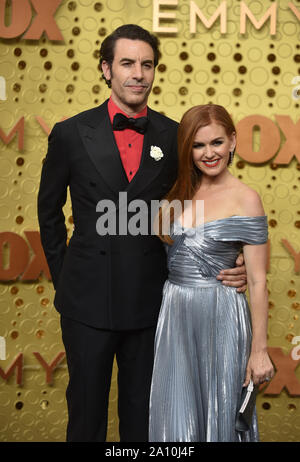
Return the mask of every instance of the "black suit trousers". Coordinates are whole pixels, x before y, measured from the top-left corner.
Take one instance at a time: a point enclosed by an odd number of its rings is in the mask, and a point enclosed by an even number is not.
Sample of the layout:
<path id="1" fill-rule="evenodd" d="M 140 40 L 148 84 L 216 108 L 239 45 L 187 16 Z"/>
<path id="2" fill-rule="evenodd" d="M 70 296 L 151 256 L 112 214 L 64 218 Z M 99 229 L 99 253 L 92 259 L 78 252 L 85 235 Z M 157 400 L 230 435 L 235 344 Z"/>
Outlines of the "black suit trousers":
<path id="1" fill-rule="evenodd" d="M 105 442 L 107 433 L 107 420 L 109 395 L 114 357 L 116 357 L 118 368 L 118 405 L 120 442 L 135 442 L 148 441 L 149 401 L 153 363 L 153 358 L 155 327 L 129 331 L 113 331 L 94 328 L 62 316 L 61 321 L 62 333 L 66 354 L 69 373 L 69 382 L 66 393 L 69 416 L 67 431 L 67 442 Z"/>

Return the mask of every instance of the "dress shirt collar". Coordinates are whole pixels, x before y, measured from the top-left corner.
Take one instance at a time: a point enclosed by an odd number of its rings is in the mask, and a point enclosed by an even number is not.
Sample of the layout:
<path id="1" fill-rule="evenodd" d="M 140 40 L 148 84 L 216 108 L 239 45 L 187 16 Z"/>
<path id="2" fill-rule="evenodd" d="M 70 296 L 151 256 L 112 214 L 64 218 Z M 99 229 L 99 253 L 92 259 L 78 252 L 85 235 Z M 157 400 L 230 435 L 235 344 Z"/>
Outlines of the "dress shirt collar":
<path id="1" fill-rule="evenodd" d="M 121 113 L 127 117 L 131 117 L 130 116 L 120 109 L 112 99 L 110 96 L 108 103 L 108 111 L 111 123 L 113 122 L 113 119 L 116 113 Z M 132 117 L 134 118 L 147 116 L 147 106 L 145 106 L 145 108 L 140 112 L 134 116 Z"/>

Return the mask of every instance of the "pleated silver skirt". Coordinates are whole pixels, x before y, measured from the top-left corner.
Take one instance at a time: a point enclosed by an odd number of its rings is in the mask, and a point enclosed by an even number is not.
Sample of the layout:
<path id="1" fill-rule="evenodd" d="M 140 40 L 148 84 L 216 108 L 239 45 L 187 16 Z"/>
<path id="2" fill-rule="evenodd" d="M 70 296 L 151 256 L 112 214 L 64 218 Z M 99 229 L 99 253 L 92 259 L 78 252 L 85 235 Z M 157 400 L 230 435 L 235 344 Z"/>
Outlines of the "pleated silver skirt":
<path id="1" fill-rule="evenodd" d="M 216 278 L 220 270 L 234 267 L 237 256 L 243 244 L 258 245 L 268 242 L 268 224 L 266 216 L 249 217 L 233 216 L 202 224 L 194 229 L 185 229 L 175 222 L 172 237 L 174 241 L 173 245 L 167 246 L 168 258 L 169 278 L 164 287 L 163 298 L 155 340 L 155 356 L 150 401 L 150 416 L 149 439 L 153 442 L 233 442 L 244 441 L 251 442 L 259 440 L 256 412 L 254 413 L 250 430 L 246 432 L 236 432 L 235 421 L 240 402 L 242 389 L 251 348 L 251 319 L 249 307 L 245 295 L 236 292 L 235 288 L 223 286 Z"/>
<path id="2" fill-rule="evenodd" d="M 172 282 L 172 277 L 165 284 L 155 343 L 155 358 L 150 399 L 150 413 L 149 442 L 224 442 L 259 441 L 256 412 L 254 413 L 251 430 L 245 432 L 236 432 L 235 427 L 235 419 L 239 403 L 251 346 L 251 327 L 249 307 L 245 296 L 236 292 L 236 289 L 223 286 L 214 278 L 198 281 L 189 286 L 189 280 L 185 281 L 183 272 L 178 281 L 178 275 Z"/>

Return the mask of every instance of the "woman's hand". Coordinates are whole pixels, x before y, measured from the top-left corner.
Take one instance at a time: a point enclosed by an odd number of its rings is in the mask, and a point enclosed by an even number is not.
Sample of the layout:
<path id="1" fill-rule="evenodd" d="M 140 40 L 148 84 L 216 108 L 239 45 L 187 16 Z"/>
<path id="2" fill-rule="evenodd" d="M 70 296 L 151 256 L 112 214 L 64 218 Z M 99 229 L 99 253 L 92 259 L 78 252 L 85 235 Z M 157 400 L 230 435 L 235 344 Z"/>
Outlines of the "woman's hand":
<path id="1" fill-rule="evenodd" d="M 250 355 L 249 360 L 247 365 L 245 382 L 244 382 L 243 386 L 248 386 L 251 377 L 254 384 L 257 385 L 270 380 L 274 375 L 274 368 L 272 363 L 266 350 L 263 350 L 258 352 L 252 352 Z"/>

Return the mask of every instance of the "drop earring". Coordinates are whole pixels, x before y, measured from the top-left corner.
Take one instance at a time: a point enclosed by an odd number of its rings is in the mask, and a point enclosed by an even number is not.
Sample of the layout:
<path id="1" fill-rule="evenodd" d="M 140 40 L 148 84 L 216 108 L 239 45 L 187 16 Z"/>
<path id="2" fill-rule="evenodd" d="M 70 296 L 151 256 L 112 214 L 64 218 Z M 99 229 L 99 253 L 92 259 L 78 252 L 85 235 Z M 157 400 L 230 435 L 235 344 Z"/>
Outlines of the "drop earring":
<path id="1" fill-rule="evenodd" d="M 228 165 L 232 165 L 234 157 L 234 150 L 229 152 L 229 156 Z"/>

